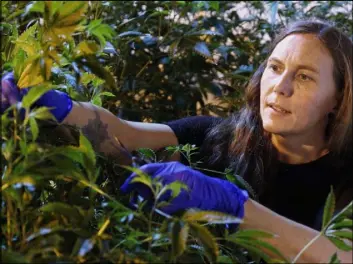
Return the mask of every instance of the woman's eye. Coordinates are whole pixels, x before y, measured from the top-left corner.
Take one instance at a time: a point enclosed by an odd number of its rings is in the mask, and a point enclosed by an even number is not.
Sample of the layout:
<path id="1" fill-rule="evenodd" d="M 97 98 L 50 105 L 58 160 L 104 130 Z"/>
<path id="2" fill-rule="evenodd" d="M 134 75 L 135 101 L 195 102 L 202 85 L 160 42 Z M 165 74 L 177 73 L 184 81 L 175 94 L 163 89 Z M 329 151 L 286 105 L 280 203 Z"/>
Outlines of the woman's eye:
<path id="1" fill-rule="evenodd" d="M 269 67 L 272 71 L 277 72 L 279 69 L 277 65 L 271 64 L 270 63 Z"/>
<path id="2" fill-rule="evenodd" d="M 301 80 L 304 81 L 309 81 L 313 80 L 311 77 L 305 74 L 301 74 L 299 75 Z"/>

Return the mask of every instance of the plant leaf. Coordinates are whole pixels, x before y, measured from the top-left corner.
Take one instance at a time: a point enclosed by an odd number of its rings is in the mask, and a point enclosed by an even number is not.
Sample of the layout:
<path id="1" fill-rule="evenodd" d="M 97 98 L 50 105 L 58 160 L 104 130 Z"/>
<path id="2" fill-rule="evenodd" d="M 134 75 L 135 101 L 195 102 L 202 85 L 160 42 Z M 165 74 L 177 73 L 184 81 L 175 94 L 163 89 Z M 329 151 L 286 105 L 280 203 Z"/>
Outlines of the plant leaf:
<path id="1" fill-rule="evenodd" d="M 213 211 L 200 211 L 192 209 L 188 209 L 184 214 L 182 218 L 184 220 L 189 222 L 190 221 L 202 221 L 206 222 L 210 224 L 226 224 L 241 223 L 244 221 L 243 220 L 234 216 L 227 214 L 219 212 Z"/>
<path id="2" fill-rule="evenodd" d="M 276 237 L 276 235 L 264 231 L 249 229 L 245 229 L 247 230 L 240 230 L 228 236 L 228 238 L 233 239 L 240 238 L 245 239 L 249 239 L 268 238 L 272 238 Z"/>
<path id="3" fill-rule="evenodd" d="M 75 56 L 89 55 L 94 54 L 98 51 L 99 47 L 97 46 L 95 42 L 91 41 L 81 41 L 76 47 L 74 53 L 77 55 Z"/>
<path id="4" fill-rule="evenodd" d="M 22 102 L 22 106 L 25 108 L 29 108 L 30 107 L 45 93 L 53 88 L 53 86 L 48 84 L 42 84 L 44 85 L 40 85 L 30 88 L 28 92 L 23 98 Z"/>
<path id="5" fill-rule="evenodd" d="M 333 254 L 330 259 L 329 264 L 340 264 L 341 263 L 337 255 L 337 252 Z"/>
<path id="6" fill-rule="evenodd" d="M 40 57 L 36 55 L 35 57 L 28 60 L 26 66 L 21 74 L 19 79 L 17 85 L 20 89 L 41 84 L 44 80 L 44 79 L 41 73 L 40 61 Z"/>
<path id="7" fill-rule="evenodd" d="M 134 36 L 140 36 L 144 35 L 143 33 L 136 31 L 127 31 L 125 32 L 124 32 L 118 35 L 118 37 Z"/>
<path id="8" fill-rule="evenodd" d="M 33 140 L 34 141 L 38 138 L 39 130 L 38 125 L 34 117 L 30 117 L 29 120 L 30 127 L 33 137 L 32 141 Z"/>
<path id="9" fill-rule="evenodd" d="M 187 36 L 199 36 L 208 35 L 215 36 L 215 35 L 219 36 L 223 36 L 224 35 L 217 31 L 207 30 L 202 30 L 194 32 L 189 32 L 184 35 Z"/>
<path id="10" fill-rule="evenodd" d="M 139 148 L 138 151 L 142 156 L 143 154 L 143 158 L 146 158 L 152 160 L 154 162 L 156 162 L 157 158 L 155 153 L 152 149 L 148 148 Z"/>
<path id="11" fill-rule="evenodd" d="M 344 231 L 333 231 L 329 230 L 331 231 L 325 233 L 327 237 L 328 236 L 333 236 L 339 238 L 346 239 L 350 239 L 348 240 L 353 241 L 353 235 L 352 231 L 348 230 Z"/>
<path id="12" fill-rule="evenodd" d="M 106 45 L 107 40 L 111 40 L 115 35 L 116 34 L 115 32 L 109 25 L 105 24 L 102 23 L 102 19 L 97 19 L 99 20 L 94 20 L 90 22 L 90 23 L 87 27 L 87 31 L 92 35 L 96 37 L 99 41 L 102 48 L 104 48 Z"/>
<path id="13" fill-rule="evenodd" d="M 219 253 L 218 250 L 218 246 L 213 236 L 207 228 L 198 224 L 193 222 L 189 222 L 190 230 L 194 237 L 198 239 L 200 243 L 203 247 L 207 257 L 208 257 L 211 262 L 216 262 Z"/>
<path id="14" fill-rule="evenodd" d="M 81 132 L 79 141 L 80 143 L 79 150 L 87 156 L 93 166 L 95 166 L 96 162 L 96 155 L 90 142 L 85 135 Z"/>
<path id="15" fill-rule="evenodd" d="M 66 217 L 72 221 L 72 222 L 77 224 L 81 222 L 83 219 L 82 215 L 79 212 L 75 207 L 65 203 L 59 202 L 53 202 L 45 205 L 40 208 L 40 211 L 45 212 L 51 213 L 60 214 Z"/>
<path id="16" fill-rule="evenodd" d="M 172 221 L 172 226 L 170 236 L 171 234 L 172 248 L 172 255 L 175 259 L 176 258 L 183 254 L 184 250 L 185 252 L 186 244 L 189 232 L 189 225 L 183 221 L 177 220 L 173 222 Z"/>
<path id="17" fill-rule="evenodd" d="M 111 73 L 103 67 L 102 68 L 101 64 L 95 56 L 91 55 L 86 55 L 88 56 L 80 56 L 75 59 L 75 62 L 81 66 L 81 67 L 86 68 L 92 73 L 94 74 L 101 79 L 105 81 L 105 83 L 110 89 L 114 90 L 116 89 L 116 85 L 115 80 Z"/>
<path id="18" fill-rule="evenodd" d="M 204 57 L 209 58 L 211 58 L 211 53 L 208 48 L 205 42 L 199 42 L 195 44 L 194 49 L 197 53 Z"/>
<path id="19" fill-rule="evenodd" d="M 353 227 L 353 223 L 352 219 L 344 219 L 341 221 L 333 224 L 328 227 L 328 230 L 336 230 L 344 228 L 351 228 Z"/>
<path id="20" fill-rule="evenodd" d="M 331 187 L 330 192 L 326 200 L 323 215 L 322 226 L 322 230 L 325 228 L 332 218 L 334 213 L 335 205 L 335 198 L 332 186 Z"/>
<path id="21" fill-rule="evenodd" d="M 243 244 L 245 243 L 251 246 L 259 248 L 263 248 L 271 252 L 282 259 L 283 260 L 288 261 L 282 253 L 270 244 L 269 243 L 259 239 L 260 238 L 272 238 L 277 236 L 275 235 L 264 231 L 249 229 L 247 230 L 240 230 L 230 235 L 226 238 L 227 240 L 237 244 Z"/>
<path id="22" fill-rule="evenodd" d="M 336 246 L 341 250 L 345 251 L 349 251 L 352 250 L 352 246 L 348 245 L 341 239 L 336 237 L 330 236 L 328 236 L 328 239 Z"/>

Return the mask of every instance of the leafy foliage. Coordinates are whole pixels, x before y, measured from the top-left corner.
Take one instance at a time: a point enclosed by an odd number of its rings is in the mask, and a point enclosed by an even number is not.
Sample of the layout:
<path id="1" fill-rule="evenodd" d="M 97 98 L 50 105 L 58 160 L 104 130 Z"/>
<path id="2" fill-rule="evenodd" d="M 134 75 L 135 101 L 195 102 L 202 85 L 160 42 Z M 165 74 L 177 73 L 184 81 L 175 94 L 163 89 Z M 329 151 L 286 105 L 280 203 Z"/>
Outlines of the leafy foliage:
<path id="1" fill-rule="evenodd" d="M 328 11 L 333 7 L 345 7 L 344 3 L 331 1 L 311 7 L 309 2 L 276 1 L 272 2 L 174 1 L 149 2 L 111 1 L 95 2 L 73 1 L 2 1 L 1 72 L 14 70 L 20 88 L 31 87 L 21 105 L 24 109 L 23 116 L 18 105 L 13 105 L 1 116 L 2 158 L 1 170 L 2 178 L 1 234 L 2 262 L 7 263 L 90 263 L 94 262 L 119 263 L 195 262 L 248 263 L 262 258 L 272 262 L 285 260 L 281 253 L 261 239 L 274 235 L 257 230 L 245 230 L 234 233 L 226 226 L 241 223 L 240 219 L 220 213 L 189 210 L 178 216 L 169 216 L 158 210 L 163 204 L 158 202 L 158 197 L 169 190 L 174 198 L 185 186 L 178 182 L 165 186 L 139 171 L 136 166 L 146 163 L 159 161 L 165 158 L 149 149 L 140 149 L 134 156 L 135 166 L 122 168 L 116 161 L 97 154 L 86 137 L 74 127 L 56 125 L 47 107 L 33 108 L 33 103 L 45 92 L 51 89 L 58 89 L 68 93 L 72 98 L 102 106 L 121 117 L 135 121 L 148 120 L 160 122 L 196 113 L 225 115 L 238 108 L 242 100 L 242 89 L 264 56 L 266 45 L 279 25 L 293 19 L 314 15 L 336 21 L 351 35 L 352 20 L 347 18 L 345 11 L 334 14 Z M 327 202 L 321 235 L 325 235 L 340 249 L 349 251 L 350 245 L 344 241 L 352 239 L 352 203 L 333 217 L 334 198 L 331 192 Z M 139 175 L 135 180 L 149 186 L 156 203 L 150 204 L 139 197 L 132 199 L 121 193 L 119 188 L 132 170 Z M 198 164 L 193 158 L 197 148 L 188 144 L 166 148 L 169 154 L 179 152 L 186 157 L 192 167 L 196 169 Z M 230 180 L 251 191 L 250 186 L 226 171 L 225 176 Z M 247 16 L 241 16 L 235 8 L 239 3 L 251 12 Z M 209 103 L 206 99 L 211 96 L 219 97 L 219 103 Z M 263 17 L 265 8 L 270 8 L 270 21 Z M 263 249 L 270 251 L 278 258 L 273 260 Z M 340 263 L 335 254 L 330 263 Z"/>

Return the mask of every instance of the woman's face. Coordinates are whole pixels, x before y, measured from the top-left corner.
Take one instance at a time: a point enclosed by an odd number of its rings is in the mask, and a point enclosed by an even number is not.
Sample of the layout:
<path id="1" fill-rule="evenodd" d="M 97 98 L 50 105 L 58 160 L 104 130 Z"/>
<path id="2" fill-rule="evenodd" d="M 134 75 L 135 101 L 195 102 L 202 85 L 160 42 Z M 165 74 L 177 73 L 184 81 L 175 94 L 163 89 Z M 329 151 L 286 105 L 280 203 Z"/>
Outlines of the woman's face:
<path id="1" fill-rule="evenodd" d="M 333 111 L 336 105 L 336 90 L 333 77 L 333 60 L 328 51 L 314 35 L 304 34 L 294 34 L 286 37 L 276 46 L 269 59 L 261 79 L 260 108 L 260 112 L 264 129 L 270 133 L 277 134 L 284 136 L 306 136 L 310 137 L 323 135 L 327 122 L 328 113 Z"/>

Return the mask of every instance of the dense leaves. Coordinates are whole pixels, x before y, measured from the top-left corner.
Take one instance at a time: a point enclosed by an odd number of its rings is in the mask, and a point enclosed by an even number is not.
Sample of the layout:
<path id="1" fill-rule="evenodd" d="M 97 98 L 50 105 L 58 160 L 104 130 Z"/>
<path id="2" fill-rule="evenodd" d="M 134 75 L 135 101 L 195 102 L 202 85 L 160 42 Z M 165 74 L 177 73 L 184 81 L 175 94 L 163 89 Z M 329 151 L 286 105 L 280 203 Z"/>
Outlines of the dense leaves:
<path id="1" fill-rule="evenodd" d="M 69 1 L 2 1 L 1 44 L 2 72 L 13 70 L 20 88 L 30 88 L 21 105 L 25 110 L 20 116 L 19 105 L 13 105 L 1 116 L 1 135 L 2 139 L 1 164 L 2 184 L 1 229 L 2 263 L 101 263 L 148 263 L 165 262 L 192 263 L 198 262 L 245 263 L 263 259 L 275 262 L 285 261 L 285 257 L 263 239 L 276 235 L 257 230 L 242 230 L 231 234 L 228 225 L 240 224 L 242 220 L 222 213 L 191 210 L 173 217 L 158 210 L 163 204 L 156 202 L 151 205 L 142 199 L 132 200 L 118 190 L 132 170 L 139 175 L 133 180 L 148 185 L 156 201 L 164 192 L 171 191 L 171 198 L 176 197 L 185 186 L 178 182 L 165 186 L 138 170 L 138 165 L 164 160 L 165 156 L 148 149 L 140 149 L 134 156 L 134 165 L 122 167 L 112 158 L 103 157 L 95 151 L 88 139 L 77 128 L 56 124 L 47 108 L 33 108 L 33 103 L 45 92 L 51 89 L 58 89 L 66 92 L 76 100 L 89 102 L 106 108 L 118 116 L 131 120 L 160 122 L 193 114 L 210 114 L 225 115 L 241 106 L 244 86 L 265 55 L 267 45 L 280 25 L 291 20 L 314 15 L 336 21 L 343 30 L 352 35 L 351 7 L 345 3 L 332 1 L 323 3 L 304 1 L 240 2 L 218 1 L 105 1 L 101 2 Z M 340 250 L 351 250 L 348 240 L 352 241 L 352 202 L 345 210 L 334 214 L 334 197 L 331 192 L 326 205 L 321 235 L 327 236 Z M 166 148 L 168 155 L 179 152 L 186 157 L 191 167 L 197 169 L 198 162 L 194 158 L 198 148 L 187 144 Z M 246 182 L 226 171 L 224 176 L 249 191 L 252 196 L 256 196 Z M 330 263 L 340 263 L 335 254 Z M 340 11 L 328 12 L 334 8 L 341 7 Z M 220 101 L 206 100 L 214 97 Z"/>

